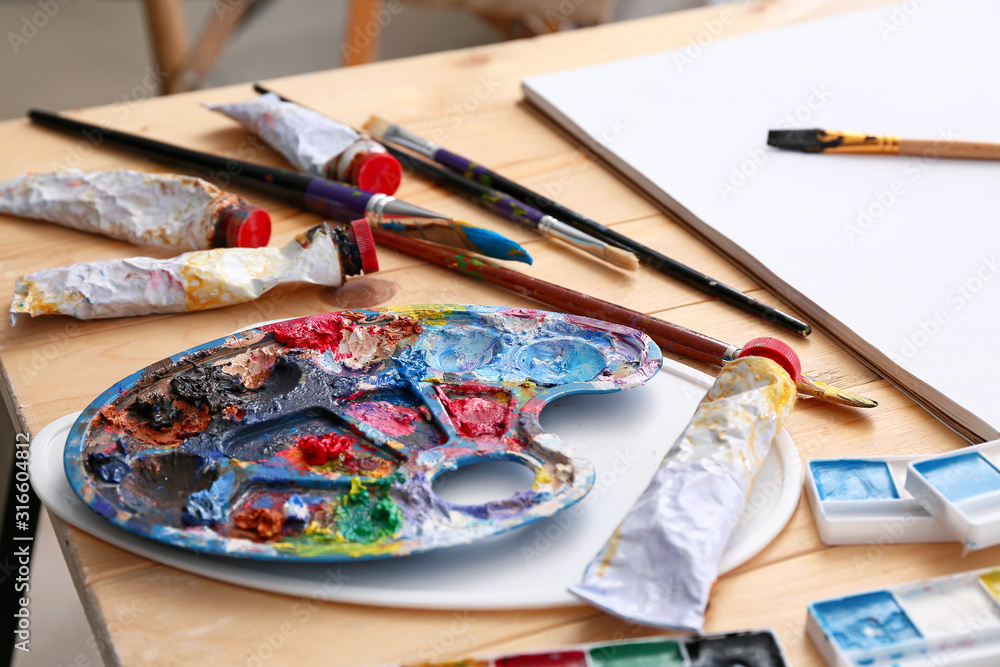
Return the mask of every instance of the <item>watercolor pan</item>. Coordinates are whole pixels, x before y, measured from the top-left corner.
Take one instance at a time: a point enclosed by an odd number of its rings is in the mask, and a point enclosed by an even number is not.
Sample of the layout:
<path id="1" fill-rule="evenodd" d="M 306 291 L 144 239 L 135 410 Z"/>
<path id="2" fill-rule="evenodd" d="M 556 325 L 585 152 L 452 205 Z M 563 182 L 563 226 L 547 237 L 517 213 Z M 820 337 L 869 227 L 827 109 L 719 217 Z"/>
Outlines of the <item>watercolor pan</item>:
<path id="1" fill-rule="evenodd" d="M 953 541 L 955 537 L 904 488 L 908 464 L 921 458 L 917 456 L 890 456 L 831 459 L 811 459 L 806 467 L 805 486 L 821 541 L 829 545 L 896 543 L 945 542 Z"/>
<path id="2" fill-rule="evenodd" d="M 905 487 L 929 513 L 936 517 L 953 536 L 971 549 L 980 549 L 1000 544 L 1000 439 L 943 455 L 922 458 L 909 464 Z"/>
<path id="3" fill-rule="evenodd" d="M 807 632 L 829 667 L 930 667 L 944 665 L 951 667 L 996 667 L 1000 658 L 1000 569 L 987 569 L 938 578 L 892 588 L 811 603 L 807 620 Z"/>
<path id="4" fill-rule="evenodd" d="M 408 663 L 406 667 L 785 667 L 788 663 L 774 633 L 769 630 L 689 637 L 676 636 L 596 643 L 551 649 L 547 651 L 495 656 L 487 658 L 459 660 L 440 663 Z"/>
<path id="5" fill-rule="evenodd" d="M 634 329 L 585 318 L 533 310 L 479 306 L 419 306 L 323 314 L 261 326 L 181 352 L 113 385 L 80 415 L 67 440 L 64 459 L 68 481 L 85 504 L 114 524 L 161 542 L 202 552 L 267 560 L 339 561 L 398 556 L 475 542 L 549 517 L 580 500 L 594 484 L 593 464 L 539 425 L 539 413 L 548 402 L 569 394 L 611 392 L 643 384 L 658 371 L 663 358 L 654 342 Z M 511 497 L 475 505 L 452 504 L 437 495 L 432 485 L 439 476 L 487 460 L 511 461 L 530 468 L 535 484 Z"/>

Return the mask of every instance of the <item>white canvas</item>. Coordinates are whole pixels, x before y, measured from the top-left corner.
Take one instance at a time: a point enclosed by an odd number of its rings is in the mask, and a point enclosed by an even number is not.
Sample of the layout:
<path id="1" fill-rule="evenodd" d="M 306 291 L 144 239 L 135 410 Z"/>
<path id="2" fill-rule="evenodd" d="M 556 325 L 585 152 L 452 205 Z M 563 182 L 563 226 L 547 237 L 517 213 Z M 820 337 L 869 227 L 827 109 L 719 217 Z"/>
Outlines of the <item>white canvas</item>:
<path id="1" fill-rule="evenodd" d="M 816 127 L 921 138 L 1000 142 L 1000 46 L 994 28 L 1000 24 L 1000 4 L 989 0 L 910 2 L 602 65 L 527 78 L 522 85 L 528 98 L 580 139 L 602 144 L 605 158 L 772 289 L 802 309 L 814 323 L 824 326 L 866 361 L 967 437 L 986 440 L 1000 437 L 1000 406 L 991 385 L 994 344 L 1000 325 L 1000 163 L 902 156 L 810 155 L 767 147 L 767 130 Z"/>

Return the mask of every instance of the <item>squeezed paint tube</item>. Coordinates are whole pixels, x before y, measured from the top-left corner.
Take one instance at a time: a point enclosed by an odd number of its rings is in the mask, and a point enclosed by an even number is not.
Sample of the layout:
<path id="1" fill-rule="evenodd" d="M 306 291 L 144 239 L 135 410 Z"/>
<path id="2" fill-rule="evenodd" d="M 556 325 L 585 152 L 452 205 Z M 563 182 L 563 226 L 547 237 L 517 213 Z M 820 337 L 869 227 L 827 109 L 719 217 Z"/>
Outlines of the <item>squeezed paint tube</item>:
<path id="1" fill-rule="evenodd" d="M 171 259 L 137 258 L 107 260 L 45 270 L 17 278 L 10 313 L 10 325 L 25 315 L 62 314 L 87 319 L 205 310 L 250 301 L 278 285 L 301 282 L 332 286 L 342 285 L 347 276 L 378 271 L 378 266 L 368 224 L 363 222 L 348 229 L 337 228 L 324 224 L 299 236 L 281 248 L 224 248 L 186 253 Z"/>
<path id="2" fill-rule="evenodd" d="M 595 559 L 586 567 L 581 584 L 570 587 L 570 591 L 591 605 L 632 622 L 663 629 L 701 631 L 711 588 L 717 578 L 720 559 L 745 507 L 755 477 L 796 398 L 795 378 L 799 373 L 799 361 L 790 347 L 774 339 L 757 339 L 744 346 L 741 357 L 725 366 L 647 487 Z"/>
<path id="3" fill-rule="evenodd" d="M 239 196 L 224 191 L 201 179 L 182 175 L 145 173 L 129 170 L 118 170 L 87 172 L 75 169 L 48 173 L 26 173 L 0 184 L 0 212 L 49 221 L 64 226 L 134 243 L 190 250 L 203 250 L 218 247 L 258 247 L 266 245 L 270 237 L 271 221 L 267 212 L 249 204 Z"/>
<path id="4" fill-rule="evenodd" d="M 360 134 L 351 127 L 312 110 L 284 100 L 274 93 L 268 93 L 248 102 L 224 104 L 205 104 L 208 109 L 222 113 L 239 122 L 284 156 L 296 169 L 315 176 L 348 183 L 368 191 L 391 195 L 399 188 L 402 172 L 401 165 L 381 144 Z"/>

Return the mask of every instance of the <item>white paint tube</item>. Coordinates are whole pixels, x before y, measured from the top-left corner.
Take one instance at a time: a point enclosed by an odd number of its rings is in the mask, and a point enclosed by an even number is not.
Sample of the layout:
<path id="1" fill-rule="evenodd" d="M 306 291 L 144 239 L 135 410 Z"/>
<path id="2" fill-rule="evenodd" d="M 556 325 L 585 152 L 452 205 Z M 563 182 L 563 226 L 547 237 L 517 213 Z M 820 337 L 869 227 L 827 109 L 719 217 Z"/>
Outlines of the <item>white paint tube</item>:
<path id="1" fill-rule="evenodd" d="M 50 173 L 26 173 L 0 184 L 0 212 L 51 222 L 67 227 L 134 243 L 189 250 L 203 250 L 218 247 L 259 247 L 267 244 L 270 236 L 271 222 L 267 212 L 251 205 L 237 195 L 226 192 L 201 179 L 187 176 L 122 170 L 85 172 L 72 169 Z"/>
<path id="2" fill-rule="evenodd" d="M 797 397 L 794 376 L 799 374 L 798 358 L 788 345 L 774 339 L 756 339 L 743 348 L 742 357 L 726 365 L 647 487 L 601 551 L 587 567 L 581 583 L 570 588 L 570 592 L 606 612 L 638 624 L 672 630 L 701 631 L 711 588 L 717 578 L 720 559 L 745 507 L 755 477 Z M 768 347 L 761 341 L 771 341 L 782 349 L 780 355 Z"/>

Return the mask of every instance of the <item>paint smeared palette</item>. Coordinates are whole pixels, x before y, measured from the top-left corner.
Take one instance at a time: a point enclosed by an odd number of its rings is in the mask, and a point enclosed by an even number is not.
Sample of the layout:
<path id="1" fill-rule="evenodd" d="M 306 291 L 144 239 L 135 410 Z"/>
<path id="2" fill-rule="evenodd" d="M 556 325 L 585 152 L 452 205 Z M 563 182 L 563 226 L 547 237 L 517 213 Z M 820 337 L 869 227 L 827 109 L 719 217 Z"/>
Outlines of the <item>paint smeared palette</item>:
<path id="1" fill-rule="evenodd" d="M 773 632 L 765 630 L 694 637 L 671 637 L 597 643 L 560 648 L 542 652 L 503 655 L 480 659 L 470 659 L 440 663 L 420 663 L 419 667 L 734 667 L 784 667 L 788 664 Z"/>
<path id="2" fill-rule="evenodd" d="M 581 499 L 593 485 L 593 465 L 556 436 L 542 431 L 537 417 L 546 403 L 567 394 L 609 392 L 642 385 L 658 371 L 662 358 L 658 348 L 644 333 L 592 319 L 540 311 L 482 306 L 435 306 L 329 313 L 267 325 L 181 352 L 117 383 L 92 403 L 76 422 L 66 443 L 65 462 L 69 482 L 85 504 L 114 524 L 159 541 L 197 551 L 261 559 L 334 561 L 399 556 L 474 542 L 549 517 Z M 510 497 L 475 505 L 457 505 L 437 496 L 432 485 L 439 476 L 487 460 L 515 461 L 534 471 L 534 485 Z"/>
<path id="3" fill-rule="evenodd" d="M 951 667 L 996 667 L 1000 657 L 1000 569 L 990 569 L 971 572 L 810 604 L 806 630 L 830 667 L 854 667 L 860 665 L 875 667 L 928 667 L 944 665 Z"/>

